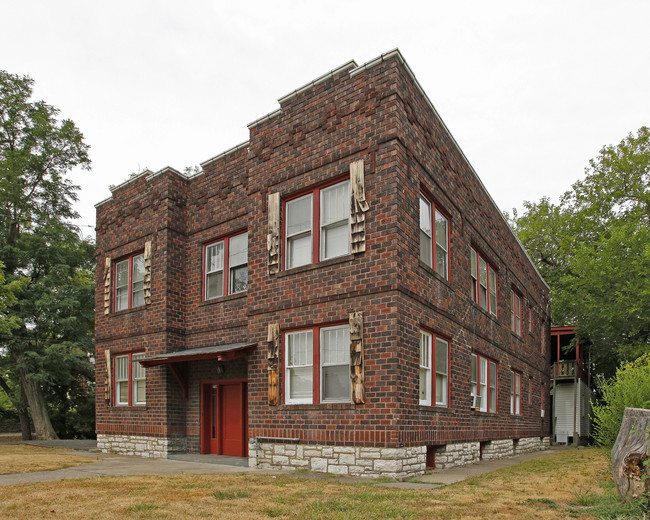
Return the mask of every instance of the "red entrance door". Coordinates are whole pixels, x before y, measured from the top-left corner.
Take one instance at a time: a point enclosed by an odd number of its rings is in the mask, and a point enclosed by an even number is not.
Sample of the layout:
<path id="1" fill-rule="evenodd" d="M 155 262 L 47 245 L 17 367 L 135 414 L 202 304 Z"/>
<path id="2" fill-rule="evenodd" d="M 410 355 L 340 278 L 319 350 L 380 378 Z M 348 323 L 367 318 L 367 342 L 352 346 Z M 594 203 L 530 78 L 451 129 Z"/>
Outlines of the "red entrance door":
<path id="1" fill-rule="evenodd" d="M 245 381 L 218 381 L 202 383 L 202 429 L 201 452 L 237 456 L 247 456 L 247 386 Z"/>

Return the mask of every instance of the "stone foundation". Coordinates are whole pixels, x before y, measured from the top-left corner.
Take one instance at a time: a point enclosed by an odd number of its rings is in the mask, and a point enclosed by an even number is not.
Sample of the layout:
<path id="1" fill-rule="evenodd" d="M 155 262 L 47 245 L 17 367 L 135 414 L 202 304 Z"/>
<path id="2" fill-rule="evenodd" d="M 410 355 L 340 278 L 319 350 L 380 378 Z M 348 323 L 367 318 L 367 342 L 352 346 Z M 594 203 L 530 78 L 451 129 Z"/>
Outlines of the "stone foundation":
<path id="1" fill-rule="evenodd" d="M 249 442 L 249 466 L 263 469 L 304 470 L 342 475 L 366 476 L 375 477 L 384 476 L 398 478 L 403 478 L 424 473 L 426 458 L 426 447 L 390 448 L 334 446 L 269 443 L 262 442 L 257 443 L 252 438 Z"/>
<path id="2" fill-rule="evenodd" d="M 183 437 L 175 437 L 167 438 L 148 436 L 124 435 L 115 435 L 97 434 L 97 447 L 101 452 L 110 453 L 117 453 L 127 455 L 133 455 L 152 458 L 166 458 L 169 453 L 182 452 L 186 451 L 186 439 Z"/>
<path id="3" fill-rule="evenodd" d="M 254 439 L 249 439 L 249 466 L 253 468 L 289 470 L 303 470 L 341 475 L 404 478 L 424 474 L 426 467 L 427 446 L 396 448 L 358 447 L 316 445 L 306 445 L 291 443 L 258 442 Z M 550 446 L 550 438 L 531 437 L 517 440 L 507 439 L 484 442 L 472 442 L 451 444 L 435 447 L 435 469 L 442 469 L 475 463 L 482 459 L 489 460 L 545 449 Z"/>

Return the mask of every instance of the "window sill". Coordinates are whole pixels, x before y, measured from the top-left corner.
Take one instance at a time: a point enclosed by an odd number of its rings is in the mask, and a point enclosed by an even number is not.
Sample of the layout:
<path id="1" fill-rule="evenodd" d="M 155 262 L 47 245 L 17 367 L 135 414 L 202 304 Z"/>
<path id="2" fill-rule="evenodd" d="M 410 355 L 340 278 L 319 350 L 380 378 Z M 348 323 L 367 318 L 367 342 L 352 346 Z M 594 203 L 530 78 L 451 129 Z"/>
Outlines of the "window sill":
<path id="1" fill-rule="evenodd" d="M 442 413 L 446 414 L 449 413 L 453 413 L 449 406 L 435 405 L 428 405 L 418 404 L 418 411 L 423 412 L 438 413 Z"/>
<path id="2" fill-rule="evenodd" d="M 481 307 L 481 306 L 474 301 L 472 302 L 475 308 L 477 309 L 487 317 L 494 321 L 494 322 L 498 324 L 499 323 L 498 316 L 495 315 Z"/>
<path id="3" fill-rule="evenodd" d="M 426 264 L 419 259 L 419 267 L 426 271 L 429 275 L 446 284 L 451 288 L 451 283 L 448 278 L 441 275 L 431 267 Z"/>
<path id="4" fill-rule="evenodd" d="M 478 409 L 470 408 L 470 410 L 474 413 L 487 416 L 496 416 L 498 412 L 482 411 Z"/>
<path id="5" fill-rule="evenodd" d="M 109 406 L 110 411 L 111 410 L 115 410 L 136 411 L 146 411 L 147 409 L 147 405 L 145 404 L 131 405 L 120 405 L 114 404 Z"/>
<path id="6" fill-rule="evenodd" d="M 513 337 L 522 342 L 524 342 L 524 339 L 522 335 L 519 335 L 514 332 L 511 329 L 510 333 Z"/>
<path id="7" fill-rule="evenodd" d="M 219 297 L 213 298 L 208 300 L 204 300 L 199 303 L 199 306 L 208 306 L 213 304 L 226 302 L 243 298 L 247 297 L 247 291 L 243 291 L 237 293 Z"/>
<path id="8" fill-rule="evenodd" d="M 127 315 L 127 314 L 139 312 L 144 310 L 147 308 L 147 304 L 141 306 L 125 309 L 124 309 L 117 311 L 113 311 L 107 316 L 113 317 Z"/>
<path id="9" fill-rule="evenodd" d="M 287 404 L 281 404 L 274 408 L 280 411 L 312 410 L 353 410 L 357 407 L 353 403 L 349 402 L 343 403 L 329 403 L 309 404 L 305 403 Z"/>
<path id="10" fill-rule="evenodd" d="M 277 275 L 277 278 L 282 278 L 286 276 L 292 276 L 303 272 L 307 272 L 311 270 L 353 261 L 356 255 L 352 254 L 348 254 L 343 256 L 330 259 L 297 267 L 280 271 Z"/>

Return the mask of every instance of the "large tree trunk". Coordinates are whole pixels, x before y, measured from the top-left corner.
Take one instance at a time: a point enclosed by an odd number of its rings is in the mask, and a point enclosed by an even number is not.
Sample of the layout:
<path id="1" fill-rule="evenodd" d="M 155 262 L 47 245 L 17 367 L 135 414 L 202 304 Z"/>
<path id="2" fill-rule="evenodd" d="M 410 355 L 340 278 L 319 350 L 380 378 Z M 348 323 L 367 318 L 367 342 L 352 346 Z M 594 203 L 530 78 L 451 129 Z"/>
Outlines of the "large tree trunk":
<path id="1" fill-rule="evenodd" d="M 32 440 L 31 431 L 31 427 L 28 413 L 25 406 L 17 397 L 2 377 L 0 377 L 0 388 L 2 388 L 10 400 L 17 411 L 20 423 L 22 440 Z"/>
<path id="2" fill-rule="evenodd" d="M 649 435 L 650 429 L 650 410 L 645 409 L 625 408 L 621 427 L 616 441 L 611 452 L 612 468 L 614 480 L 621 495 L 628 502 L 641 496 L 650 489 L 650 474 L 645 463 L 649 459 L 650 441 Z"/>
<path id="3" fill-rule="evenodd" d="M 36 435 L 39 439 L 50 440 L 59 438 L 54 430 L 50 420 L 48 410 L 40 387 L 37 383 L 30 379 L 24 371 L 20 371 L 20 376 L 22 388 L 29 406 Z"/>

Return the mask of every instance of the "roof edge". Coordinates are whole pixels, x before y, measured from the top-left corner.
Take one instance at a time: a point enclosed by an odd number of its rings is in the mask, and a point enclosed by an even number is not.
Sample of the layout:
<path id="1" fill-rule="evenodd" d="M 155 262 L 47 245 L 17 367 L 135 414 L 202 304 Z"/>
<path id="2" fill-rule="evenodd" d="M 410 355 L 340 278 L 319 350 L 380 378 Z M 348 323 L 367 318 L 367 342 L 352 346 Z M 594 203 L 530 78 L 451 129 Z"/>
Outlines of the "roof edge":
<path id="1" fill-rule="evenodd" d="M 249 146 L 250 141 L 248 140 L 235 146 L 199 164 L 203 169 L 207 165 L 211 163 L 227 156 L 238 151 L 243 148 Z"/>

